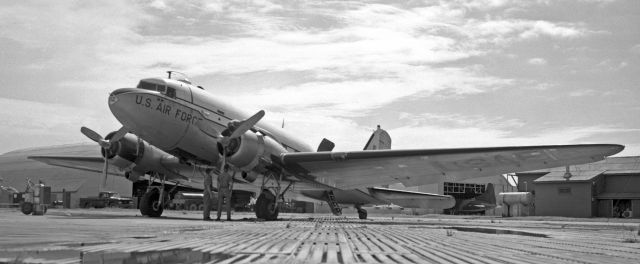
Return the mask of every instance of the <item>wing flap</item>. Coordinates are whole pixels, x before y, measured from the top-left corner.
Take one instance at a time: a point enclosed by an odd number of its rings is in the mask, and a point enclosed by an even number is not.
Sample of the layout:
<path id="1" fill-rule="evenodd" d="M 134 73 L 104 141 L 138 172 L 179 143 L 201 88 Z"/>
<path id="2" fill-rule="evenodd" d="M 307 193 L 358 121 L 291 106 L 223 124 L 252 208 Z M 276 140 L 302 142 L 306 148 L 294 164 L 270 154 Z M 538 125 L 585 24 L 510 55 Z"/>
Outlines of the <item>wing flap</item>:
<path id="1" fill-rule="evenodd" d="M 449 195 L 443 195 L 418 192 L 375 187 L 373 188 L 369 188 L 369 192 L 375 199 L 385 200 L 397 205 L 407 208 L 437 209 L 447 209 L 453 207 L 456 203 L 455 198 Z"/>
<path id="2" fill-rule="evenodd" d="M 459 181 L 471 178 L 556 167 L 593 162 L 622 151 L 623 146 L 611 144 L 592 144 L 590 145 L 569 145 L 481 148 L 444 149 L 402 150 L 390 150 L 339 152 L 290 153 L 281 155 L 281 162 L 286 169 L 296 175 L 303 177 L 319 177 L 332 182 L 337 187 L 344 189 L 352 189 L 382 185 L 400 182 L 407 186 L 413 186 L 429 184 L 445 181 Z"/>

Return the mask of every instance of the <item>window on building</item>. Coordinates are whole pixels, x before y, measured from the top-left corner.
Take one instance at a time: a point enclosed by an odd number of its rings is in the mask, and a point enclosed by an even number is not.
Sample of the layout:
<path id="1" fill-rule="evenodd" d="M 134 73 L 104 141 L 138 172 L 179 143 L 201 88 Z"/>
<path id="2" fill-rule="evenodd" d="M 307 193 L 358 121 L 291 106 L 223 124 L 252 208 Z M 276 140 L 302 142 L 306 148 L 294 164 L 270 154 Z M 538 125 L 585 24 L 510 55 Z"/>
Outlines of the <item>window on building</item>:
<path id="1" fill-rule="evenodd" d="M 571 188 L 569 187 L 558 187 L 558 193 L 561 194 L 571 194 Z"/>

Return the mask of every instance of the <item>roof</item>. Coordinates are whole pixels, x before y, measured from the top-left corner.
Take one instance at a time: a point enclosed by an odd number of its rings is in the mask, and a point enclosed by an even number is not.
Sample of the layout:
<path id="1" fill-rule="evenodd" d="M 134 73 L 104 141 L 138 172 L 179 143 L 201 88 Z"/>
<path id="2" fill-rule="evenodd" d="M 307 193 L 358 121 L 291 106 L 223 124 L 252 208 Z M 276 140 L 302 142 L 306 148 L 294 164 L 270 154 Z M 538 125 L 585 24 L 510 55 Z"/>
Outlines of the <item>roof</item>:
<path id="1" fill-rule="evenodd" d="M 606 175 L 627 175 L 640 176 L 640 156 L 630 156 L 628 157 L 609 157 L 601 161 L 586 164 L 574 165 L 569 166 L 570 172 L 573 174 L 569 181 L 590 181 L 601 174 Z M 563 176 L 566 171 L 566 167 L 557 167 L 531 171 L 519 172 L 515 175 L 539 175 L 542 176 L 534 181 L 536 182 L 549 182 L 566 181 Z"/>
<path id="2" fill-rule="evenodd" d="M 533 181 L 536 183 L 545 182 L 559 182 L 557 181 L 566 182 L 585 182 L 590 181 L 597 177 L 605 172 L 603 169 L 598 171 L 571 171 L 572 176 L 568 180 L 564 178 L 566 171 L 553 171 Z"/>
<path id="3" fill-rule="evenodd" d="M 598 194 L 596 198 L 599 199 L 640 199 L 640 193 L 630 193 L 606 192 L 604 193 Z"/>

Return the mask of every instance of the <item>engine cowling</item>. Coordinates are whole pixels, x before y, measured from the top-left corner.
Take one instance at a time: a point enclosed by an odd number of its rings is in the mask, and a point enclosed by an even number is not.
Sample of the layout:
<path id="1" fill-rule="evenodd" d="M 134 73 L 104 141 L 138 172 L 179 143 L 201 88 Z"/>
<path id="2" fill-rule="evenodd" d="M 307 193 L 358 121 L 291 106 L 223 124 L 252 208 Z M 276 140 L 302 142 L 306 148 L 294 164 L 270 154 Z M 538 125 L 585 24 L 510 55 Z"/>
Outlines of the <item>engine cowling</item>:
<path id="1" fill-rule="evenodd" d="M 119 168 L 125 172 L 125 177 L 134 182 L 139 180 L 146 172 L 159 170 L 157 168 L 162 168 L 161 164 L 163 157 L 167 157 L 169 154 L 151 145 L 134 134 L 126 134 L 123 138 L 116 142 L 112 146 L 108 151 L 102 150 L 102 156 L 108 158 L 110 164 Z M 111 132 L 105 139 L 109 139 L 113 136 L 115 132 Z"/>
<path id="2" fill-rule="evenodd" d="M 228 162 L 234 166 L 246 172 L 263 172 L 265 167 L 266 166 L 272 164 L 271 157 L 273 155 L 277 156 L 288 151 L 284 147 L 271 137 L 251 131 L 248 131 L 240 137 L 232 139 L 229 145 L 228 152 L 226 153 Z M 251 174 L 246 175 L 251 176 Z"/>

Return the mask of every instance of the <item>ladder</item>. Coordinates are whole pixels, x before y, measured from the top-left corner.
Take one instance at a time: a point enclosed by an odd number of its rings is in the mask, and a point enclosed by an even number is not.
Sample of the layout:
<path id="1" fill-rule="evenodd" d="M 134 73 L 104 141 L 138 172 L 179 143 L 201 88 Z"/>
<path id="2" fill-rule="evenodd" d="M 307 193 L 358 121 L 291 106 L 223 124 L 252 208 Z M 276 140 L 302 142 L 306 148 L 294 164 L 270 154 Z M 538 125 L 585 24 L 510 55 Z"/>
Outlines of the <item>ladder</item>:
<path id="1" fill-rule="evenodd" d="M 327 202 L 330 207 L 331 210 L 334 215 L 338 216 L 342 214 L 342 209 L 338 203 L 336 201 L 333 191 L 327 191 L 326 194 L 327 198 Z"/>

